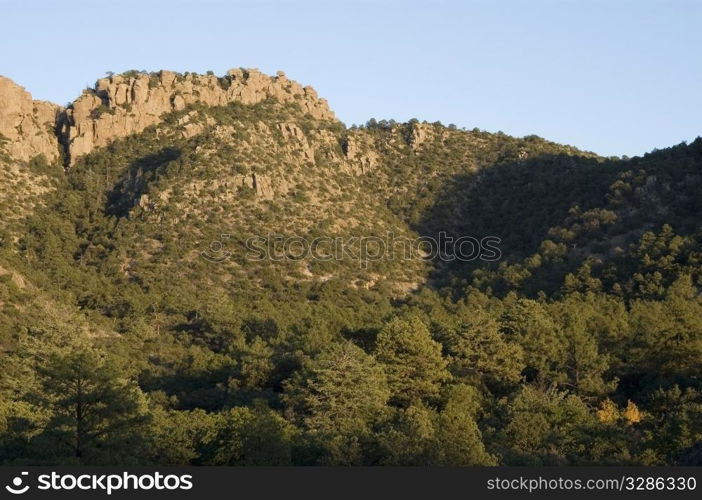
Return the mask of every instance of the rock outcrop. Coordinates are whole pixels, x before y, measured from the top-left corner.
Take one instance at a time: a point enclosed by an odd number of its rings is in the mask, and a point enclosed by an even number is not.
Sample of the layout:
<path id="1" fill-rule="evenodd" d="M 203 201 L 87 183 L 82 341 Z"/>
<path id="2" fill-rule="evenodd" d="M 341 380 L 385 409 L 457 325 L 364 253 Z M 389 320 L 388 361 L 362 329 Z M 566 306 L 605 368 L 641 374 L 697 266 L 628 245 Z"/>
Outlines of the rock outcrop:
<path id="1" fill-rule="evenodd" d="M 57 118 L 62 108 L 52 103 L 33 100 L 31 94 L 8 78 L 0 76 L 0 150 L 15 160 L 26 161 L 38 155 L 44 155 L 47 160 L 51 162 L 57 159 L 60 153 L 59 145 L 55 131 Z"/>
<path id="2" fill-rule="evenodd" d="M 376 151 L 370 137 L 366 134 L 360 133 L 349 135 L 346 141 L 344 148 L 345 155 L 352 172 L 359 174 L 364 174 L 376 168 L 380 161 L 380 157 Z"/>
<path id="3" fill-rule="evenodd" d="M 336 120 L 325 99 L 320 99 L 312 87 L 304 87 L 294 81 L 288 79 L 282 71 L 271 77 L 256 70 L 232 69 L 223 77 L 188 73 L 184 75 L 169 71 L 161 71 L 157 73 L 132 73 L 112 76 L 98 80 L 94 89 L 87 89 L 65 112 L 61 126 L 62 141 L 71 164 L 79 157 L 118 138 L 142 131 L 148 126 L 158 123 L 164 114 L 182 109 L 190 104 L 199 103 L 210 106 L 219 106 L 234 102 L 252 105 L 271 97 L 283 103 L 296 103 L 305 112 L 317 119 Z"/>
<path id="4" fill-rule="evenodd" d="M 409 144 L 413 151 L 421 149 L 424 144 L 433 140 L 435 136 L 434 127 L 427 123 L 416 122 L 411 125 L 411 133 L 409 139 Z"/>
<path id="5" fill-rule="evenodd" d="M 42 153 L 50 162 L 59 158 L 62 148 L 69 166 L 79 157 L 120 138 L 142 131 L 149 126 L 160 122 L 165 114 L 182 109 L 191 104 L 198 103 L 210 106 L 219 106 L 234 102 L 245 104 L 255 104 L 271 97 L 282 103 L 294 103 L 315 119 L 336 120 L 325 99 L 319 98 L 314 89 L 288 79 L 281 70 L 274 76 L 268 76 L 255 69 L 231 69 L 223 78 L 214 75 L 182 74 L 164 70 L 157 73 L 131 72 L 98 80 L 93 89 L 88 89 L 65 110 L 52 103 L 33 100 L 30 94 L 10 79 L 0 76 L 0 153 L 5 153 L 15 160 L 26 161 Z M 184 135 L 191 136 L 201 132 L 201 125 L 193 124 L 185 127 Z M 288 128 L 281 132 L 299 136 L 299 131 Z M 302 138 L 295 136 L 303 143 L 302 147 L 309 152 Z"/>

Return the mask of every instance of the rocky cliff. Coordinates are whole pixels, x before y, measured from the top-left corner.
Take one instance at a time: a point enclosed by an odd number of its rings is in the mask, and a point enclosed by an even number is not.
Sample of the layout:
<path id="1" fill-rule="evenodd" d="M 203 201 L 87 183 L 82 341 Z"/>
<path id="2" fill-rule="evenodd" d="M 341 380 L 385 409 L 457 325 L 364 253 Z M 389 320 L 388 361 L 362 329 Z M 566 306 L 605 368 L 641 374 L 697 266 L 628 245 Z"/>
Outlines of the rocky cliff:
<path id="1" fill-rule="evenodd" d="M 58 159 L 60 149 L 55 130 L 57 119 L 61 111 L 60 107 L 49 102 L 33 100 L 31 94 L 8 78 L 0 76 L 0 151 L 15 160 L 26 161 L 38 155 L 44 155 L 49 162 Z"/>
<path id="2" fill-rule="evenodd" d="M 72 165 L 77 158 L 116 139 L 140 132 L 161 120 L 163 115 L 196 103 L 211 106 L 219 106 L 234 102 L 253 104 L 272 98 L 284 103 L 296 103 L 303 112 L 317 119 L 336 120 L 325 99 L 319 98 L 314 89 L 291 80 L 280 70 L 275 76 L 268 76 L 255 69 L 231 69 L 223 77 L 190 73 L 182 74 L 164 70 L 156 73 L 132 72 L 100 79 L 65 109 L 51 103 L 33 100 L 30 94 L 6 77 L 0 78 L 0 151 L 15 160 L 25 161 L 42 154 L 50 161 L 57 160 L 63 147 L 68 165 Z"/>
<path id="3" fill-rule="evenodd" d="M 219 106 L 234 102 L 245 104 L 255 104 L 269 98 L 273 98 L 283 103 L 297 103 L 304 112 L 318 119 L 336 120 L 325 99 L 320 99 L 312 87 L 304 87 L 294 81 L 288 79 L 282 71 L 271 77 L 256 70 L 232 69 L 223 77 L 188 73 L 184 75 L 169 71 L 161 71 L 157 73 L 130 73 L 112 76 L 98 80 L 94 88 L 86 90 L 65 112 L 61 125 L 61 133 L 70 163 L 79 157 L 118 138 L 140 132 L 149 126 L 159 122 L 164 114 L 182 109 L 188 105 L 198 103 L 210 106 Z"/>

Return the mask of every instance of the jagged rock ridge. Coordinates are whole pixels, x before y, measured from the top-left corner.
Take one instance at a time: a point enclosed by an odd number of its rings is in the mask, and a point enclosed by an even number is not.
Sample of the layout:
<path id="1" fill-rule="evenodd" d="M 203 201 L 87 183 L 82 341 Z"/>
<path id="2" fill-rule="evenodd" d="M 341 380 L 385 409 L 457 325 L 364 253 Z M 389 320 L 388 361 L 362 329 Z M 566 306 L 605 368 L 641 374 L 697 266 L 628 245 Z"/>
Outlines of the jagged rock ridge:
<path id="1" fill-rule="evenodd" d="M 112 76 L 98 80 L 94 89 L 86 90 L 67 110 L 60 130 L 71 162 L 98 147 L 105 146 L 115 139 L 139 132 L 160 121 L 162 115 L 182 109 L 190 104 L 201 103 L 210 106 L 218 106 L 233 102 L 254 104 L 271 97 L 283 103 L 295 102 L 306 112 L 316 118 L 336 120 L 325 99 L 320 99 L 312 87 L 304 87 L 288 78 L 280 70 L 274 78 L 256 70 L 232 69 L 222 79 L 214 75 L 180 74 L 170 71 L 149 74 L 143 73 Z"/>
<path id="2" fill-rule="evenodd" d="M 8 78 L 0 76 L 0 151 L 4 153 L 15 160 L 26 161 L 38 155 L 43 155 L 50 161 L 56 160 L 60 153 L 59 145 L 55 130 L 57 120 L 62 110 L 59 106 L 49 102 L 33 100 L 31 94 Z"/>
<path id="3" fill-rule="evenodd" d="M 42 153 L 51 162 L 61 154 L 59 144 L 63 147 L 67 164 L 72 165 L 79 157 L 122 137 L 143 131 L 146 127 L 158 123 L 164 114 L 182 109 L 190 104 L 199 103 L 209 106 L 219 106 L 234 102 L 255 104 L 271 97 L 283 103 L 295 103 L 306 113 L 317 119 L 336 120 L 325 99 L 319 98 L 313 88 L 288 79 L 281 70 L 274 76 L 268 76 L 255 69 L 230 69 L 224 77 L 190 73 L 182 74 L 163 70 L 156 73 L 130 72 L 97 80 L 95 87 L 87 90 L 66 109 L 41 101 L 32 101 L 30 94 L 7 78 L 0 77 L 0 132 L 5 152 L 14 159 L 24 161 Z"/>

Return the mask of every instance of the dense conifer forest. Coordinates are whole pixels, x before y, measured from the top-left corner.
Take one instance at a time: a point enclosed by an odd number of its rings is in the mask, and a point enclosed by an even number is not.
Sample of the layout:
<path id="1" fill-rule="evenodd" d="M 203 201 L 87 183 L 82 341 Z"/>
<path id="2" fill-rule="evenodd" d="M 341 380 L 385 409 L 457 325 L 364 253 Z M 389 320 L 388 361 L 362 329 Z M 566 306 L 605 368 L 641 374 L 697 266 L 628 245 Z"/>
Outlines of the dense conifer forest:
<path id="1" fill-rule="evenodd" d="M 382 120 L 348 128 L 337 121 L 311 117 L 302 107 L 270 99 L 255 104 L 189 105 L 164 117 L 162 122 L 79 157 L 71 167 L 37 156 L 20 167 L 41 186 L 17 199 L 6 193 L 0 200 L 0 463 L 5 464 L 386 465 L 702 465 L 702 139 L 631 158 L 607 158 L 532 136 L 522 138 L 413 120 L 406 123 Z M 387 238 L 388 233 L 410 239 L 497 237 L 500 258 L 448 259 L 441 255 L 362 254 L 330 259 L 294 255 L 291 246 L 278 258 L 250 258 L 250 238 Z M 6 180 L 5 192 L 21 192 Z M 5 154 L 0 166 L 13 163 Z"/>

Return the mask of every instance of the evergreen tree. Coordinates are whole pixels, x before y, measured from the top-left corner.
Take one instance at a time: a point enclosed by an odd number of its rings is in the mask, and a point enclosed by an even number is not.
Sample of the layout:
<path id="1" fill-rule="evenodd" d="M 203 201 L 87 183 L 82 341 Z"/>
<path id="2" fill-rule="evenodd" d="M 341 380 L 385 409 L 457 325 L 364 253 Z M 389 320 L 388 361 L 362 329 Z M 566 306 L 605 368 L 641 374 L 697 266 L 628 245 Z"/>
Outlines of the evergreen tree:
<path id="1" fill-rule="evenodd" d="M 374 354 L 376 359 L 383 364 L 393 401 L 401 405 L 407 405 L 434 398 L 438 395 L 442 382 L 446 381 L 450 376 L 446 368 L 448 363 L 442 356 L 442 349 L 440 344 L 432 339 L 429 331 L 424 323 L 414 316 L 407 319 L 395 318 L 385 325 L 378 334 Z"/>
<path id="2" fill-rule="evenodd" d="M 457 386 L 451 392 L 445 406 L 438 416 L 434 454 L 434 460 L 437 465 L 450 466 L 485 466 L 497 464 L 497 459 L 486 451 L 482 439 L 482 435 L 475 420 L 476 406 L 474 399 L 474 392 L 464 386 Z"/>
<path id="3" fill-rule="evenodd" d="M 306 438 L 321 449 L 322 455 L 316 460 L 337 464 L 357 464 L 363 462 L 363 447 L 370 440 L 372 426 L 383 417 L 385 406 L 390 396 L 386 376 L 381 366 L 371 357 L 350 342 L 333 344 L 306 365 L 284 384 L 285 391 L 283 398 L 288 414 L 303 430 Z"/>
<path id="4" fill-rule="evenodd" d="M 484 312 L 476 312 L 469 321 L 459 325 L 449 343 L 449 351 L 452 357 L 451 368 L 454 375 L 468 382 L 477 383 L 486 383 L 492 387 L 502 387 L 516 384 L 522 379 L 522 372 L 525 366 L 523 348 L 514 342 L 508 342 L 500 331 L 500 325 L 492 316 Z"/>
<path id="5" fill-rule="evenodd" d="M 143 433 L 148 419 L 144 396 L 133 382 L 123 377 L 117 365 L 107 355 L 96 350 L 87 350 L 81 352 L 53 353 L 38 370 L 40 381 L 40 392 L 33 394 L 37 405 L 47 411 L 47 419 L 40 434 L 35 438 L 34 449 L 40 459 L 49 459 L 46 454 L 83 464 L 128 463 L 140 463 L 143 459 Z"/>
<path id="6" fill-rule="evenodd" d="M 514 341 L 522 347 L 526 366 L 525 373 L 528 379 L 534 380 L 546 386 L 563 383 L 565 379 L 563 368 L 563 363 L 566 356 L 566 345 L 565 340 L 559 333 L 558 329 L 546 307 L 537 301 L 526 299 L 518 299 L 512 304 L 508 303 L 500 321 L 505 337 Z"/>

